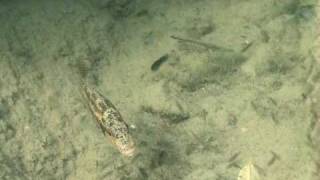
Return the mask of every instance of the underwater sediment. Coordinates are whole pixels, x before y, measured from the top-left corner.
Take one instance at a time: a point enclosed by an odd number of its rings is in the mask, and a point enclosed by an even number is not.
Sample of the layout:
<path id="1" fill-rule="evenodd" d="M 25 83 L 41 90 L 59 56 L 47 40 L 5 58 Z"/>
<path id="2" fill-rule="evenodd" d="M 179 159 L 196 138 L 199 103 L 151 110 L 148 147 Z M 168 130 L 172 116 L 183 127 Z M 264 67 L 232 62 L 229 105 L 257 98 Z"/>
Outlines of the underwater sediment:
<path id="1" fill-rule="evenodd" d="M 194 1 L 188 0 L 168 1 L 127 0 L 55 1 L 17 1 L 0 1 L 0 179 L 101 179 L 120 180 L 203 179 L 237 179 L 240 170 L 249 165 L 256 168 L 261 178 L 276 180 L 290 179 L 294 180 L 319 179 L 319 70 L 318 2 L 313 0 L 307 1 L 292 0 L 276 1 L 263 0 L 259 1 L 209 0 Z M 81 85 L 83 81 L 100 90 L 117 108 L 125 120 L 135 142 L 137 153 L 133 158 L 124 157 L 104 136 L 87 106 L 86 101 L 81 94 Z"/>

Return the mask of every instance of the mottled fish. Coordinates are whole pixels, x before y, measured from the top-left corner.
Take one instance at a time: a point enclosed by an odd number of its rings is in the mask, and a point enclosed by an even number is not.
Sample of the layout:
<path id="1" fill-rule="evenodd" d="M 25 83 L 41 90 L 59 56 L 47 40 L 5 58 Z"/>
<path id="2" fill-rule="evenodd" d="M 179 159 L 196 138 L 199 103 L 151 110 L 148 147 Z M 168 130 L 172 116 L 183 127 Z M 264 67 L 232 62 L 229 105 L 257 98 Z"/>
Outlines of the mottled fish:
<path id="1" fill-rule="evenodd" d="M 112 142 L 123 155 L 128 156 L 133 156 L 135 153 L 135 145 L 132 137 L 129 132 L 129 128 L 125 121 L 122 118 L 120 113 L 113 104 L 98 91 L 85 85 L 84 88 L 85 95 L 88 99 L 90 108 L 97 121 L 97 122 L 101 129 L 104 134 L 110 137 Z"/>

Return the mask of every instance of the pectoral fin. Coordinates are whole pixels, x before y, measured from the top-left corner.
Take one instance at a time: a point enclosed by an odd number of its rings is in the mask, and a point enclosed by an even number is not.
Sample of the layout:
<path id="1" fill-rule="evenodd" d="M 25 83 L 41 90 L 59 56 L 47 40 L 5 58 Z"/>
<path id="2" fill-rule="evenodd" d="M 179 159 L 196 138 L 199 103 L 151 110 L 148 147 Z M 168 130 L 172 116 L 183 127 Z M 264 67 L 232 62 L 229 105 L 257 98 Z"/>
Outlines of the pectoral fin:
<path id="1" fill-rule="evenodd" d="M 107 135 L 108 133 L 106 129 L 105 130 L 105 126 L 104 128 L 102 124 L 98 122 L 99 126 L 100 127 L 102 132 L 103 132 L 104 135 Z"/>

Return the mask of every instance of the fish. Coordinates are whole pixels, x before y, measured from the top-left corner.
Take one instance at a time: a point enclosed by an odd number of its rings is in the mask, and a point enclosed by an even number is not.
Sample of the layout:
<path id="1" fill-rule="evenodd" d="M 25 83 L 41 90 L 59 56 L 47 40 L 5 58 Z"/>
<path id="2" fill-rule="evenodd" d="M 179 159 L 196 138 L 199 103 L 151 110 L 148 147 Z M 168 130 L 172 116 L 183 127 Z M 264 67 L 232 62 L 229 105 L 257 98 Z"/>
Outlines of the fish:
<path id="1" fill-rule="evenodd" d="M 151 65 L 151 69 L 152 71 L 156 71 L 159 70 L 160 66 L 168 60 L 169 56 L 170 55 L 166 54 L 162 56 L 158 59 Z"/>
<path id="2" fill-rule="evenodd" d="M 109 137 L 111 139 L 111 143 L 117 148 L 119 152 L 125 156 L 130 157 L 134 156 L 136 151 L 135 144 L 131 135 L 129 131 L 129 127 L 122 117 L 120 113 L 112 103 L 112 102 L 102 95 L 100 92 L 93 88 L 83 84 L 84 93 L 88 102 L 90 109 L 102 131 L 104 135 Z"/>

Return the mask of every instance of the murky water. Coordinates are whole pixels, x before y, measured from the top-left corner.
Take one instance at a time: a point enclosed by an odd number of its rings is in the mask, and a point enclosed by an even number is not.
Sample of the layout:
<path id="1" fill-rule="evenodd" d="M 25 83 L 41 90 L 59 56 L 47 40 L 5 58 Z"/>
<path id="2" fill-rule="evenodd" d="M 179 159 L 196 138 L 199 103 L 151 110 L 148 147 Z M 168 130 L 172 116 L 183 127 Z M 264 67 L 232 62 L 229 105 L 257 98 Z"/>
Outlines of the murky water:
<path id="1" fill-rule="evenodd" d="M 185 0 L 169 1 L 134 0 L 28 1 L 0 1 L 0 179 L 8 180 L 23 179 L 56 179 L 161 180 L 229 180 L 256 179 L 279 180 L 317 180 L 320 175 L 320 124 L 319 53 L 317 0 L 285 0 L 281 1 L 271 0 Z M 131 157 L 121 154 L 111 131 L 97 123 L 96 117 L 100 116 L 91 112 L 87 100 L 83 95 L 82 83 L 98 91 L 116 107 L 135 143 L 135 155 Z M 245 174 L 251 171 L 251 177 Z"/>

